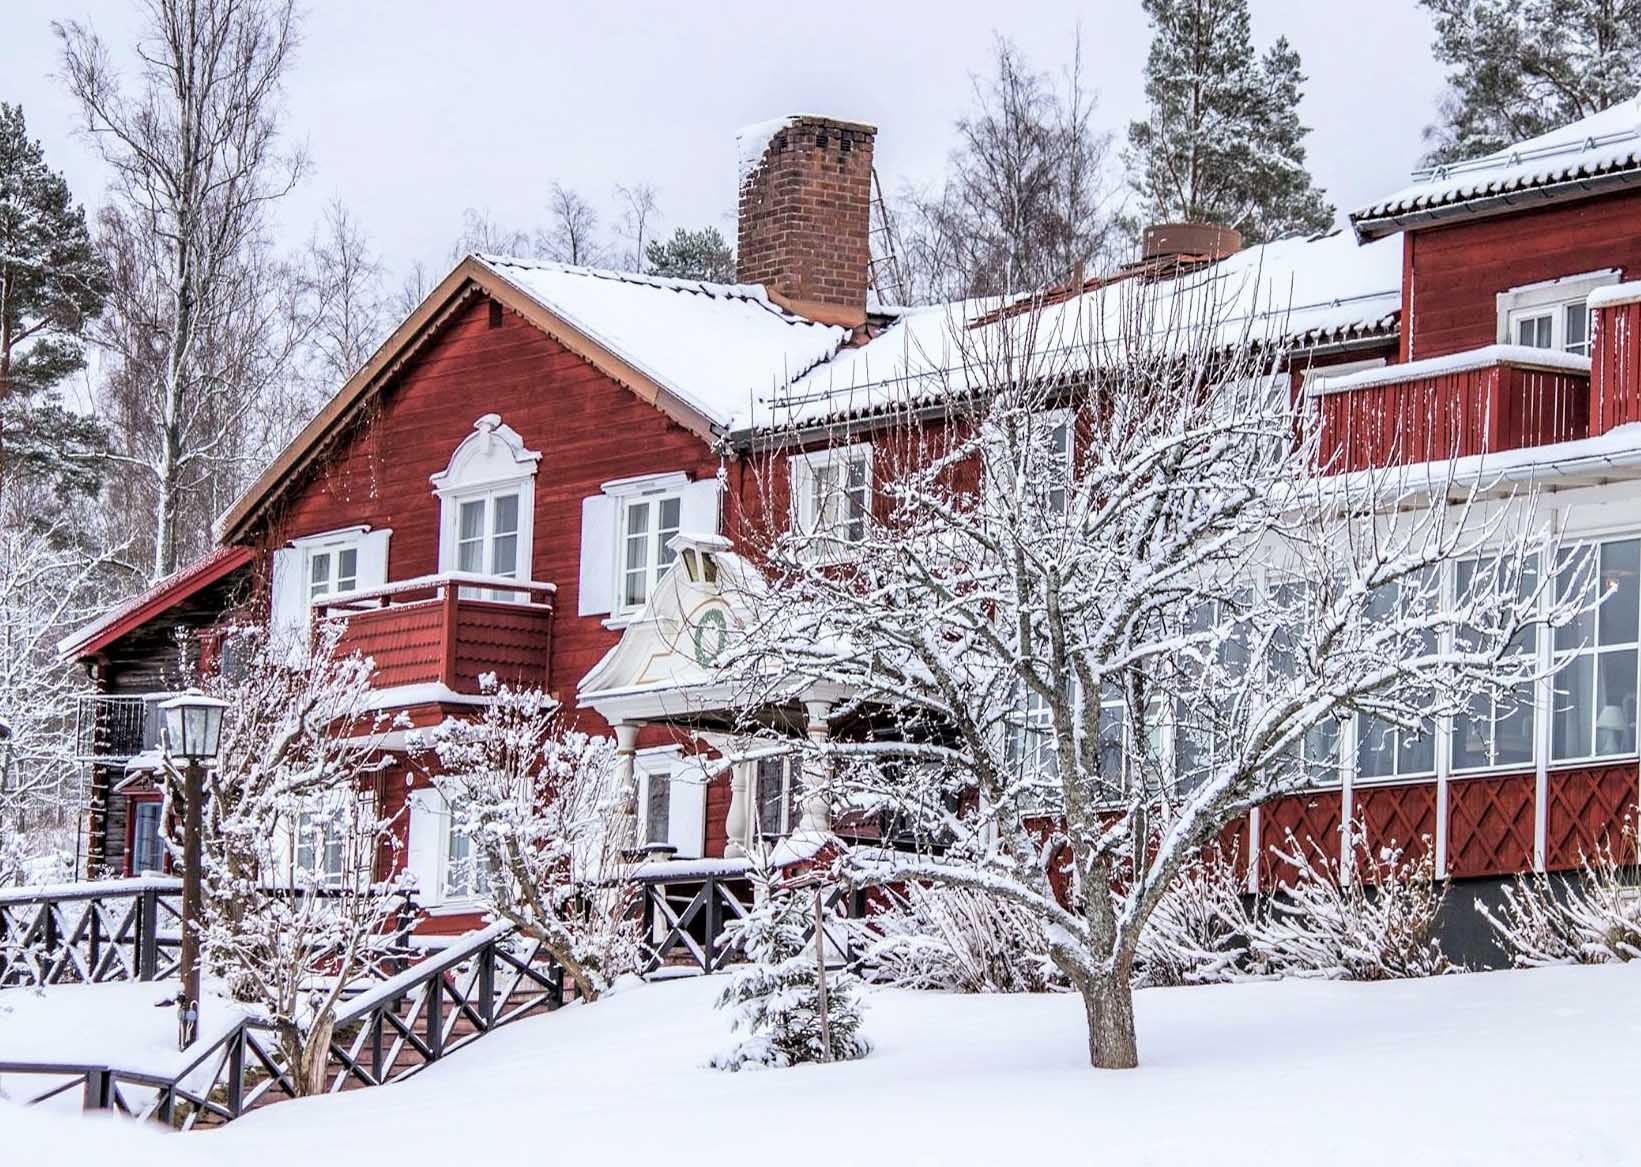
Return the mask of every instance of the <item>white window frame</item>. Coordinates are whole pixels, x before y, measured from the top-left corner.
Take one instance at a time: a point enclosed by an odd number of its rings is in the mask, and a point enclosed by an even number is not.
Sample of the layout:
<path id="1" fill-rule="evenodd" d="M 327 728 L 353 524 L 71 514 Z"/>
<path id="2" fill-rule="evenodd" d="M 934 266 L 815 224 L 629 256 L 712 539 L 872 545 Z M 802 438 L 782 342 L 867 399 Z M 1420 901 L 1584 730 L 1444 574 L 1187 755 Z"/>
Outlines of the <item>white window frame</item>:
<path id="1" fill-rule="evenodd" d="M 369 530 L 368 526 L 358 525 L 296 538 L 290 541 L 290 546 L 300 553 L 300 575 L 303 603 L 311 610 L 314 601 L 323 597 L 342 595 L 358 589 L 359 572 L 363 557 L 363 538 Z M 341 552 L 352 551 L 354 555 L 353 586 L 338 591 L 334 585 L 337 578 L 335 568 Z M 327 560 L 331 565 L 327 573 L 327 580 L 330 586 L 323 592 L 313 591 L 313 568 L 315 560 Z"/>
<path id="2" fill-rule="evenodd" d="M 623 494 L 617 497 L 616 561 L 614 571 L 614 594 L 611 610 L 613 619 L 629 618 L 641 612 L 652 596 L 662 576 L 677 556 L 668 543 L 682 530 L 684 501 L 681 489 L 665 484 L 646 492 Z M 644 533 L 645 561 L 635 569 L 627 564 L 627 552 L 633 512 L 640 508 L 646 509 L 648 529 Z M 635 602 L 627 600 L 628 575 L 635 570 L 643 574 L 643 596 Z M 668 529 L 661 525 L 659 518 L 662 507 L 670 502 L 676 505 L 678 521 L 666 538 L 661 537 Z"/>
<path id="3" fill-rule="evenodd" d="M 1502 344 L 1517 344 L 1517 330 L 1520 322 L 1541 317 L 1549 318 L 1552 343 L 1547 351 L 1577 351 L 1584 355 L 1590 354 L 1591 324 L 1587 309 L 1584 341 L 1580 350 L 1571 350 L 1567 348 L 1566 309 L 1585 300 L 1597 289 L 1619 283 L 1621 276 L 1616 268 L 1601 271 L 1579 274 L 1510 289 L 1497 295 L 1497 341 Z"/>
<path id="4" fill-rule="evenodd" d="M 874 497 L 873 464 L 873 446 L 868 442 L 858 442 L 791 456 L 790 460 L 791 520 L 793 532 L 806 541 L 806 553 L 820 559 L 835 557 L 865 539 L 870 527 Z M 863 467 L 861 532 L 859 538 L 851 538 L 848 529 L 854 521 L 852 517 L 841 517 L 830 529 L 822 529 L 822 516 L 816 512 L 814 494 L 815 475 L 818 469 L 839 466 L 846 468 L 858 460 Z"/>
<path id="5" fill-rule="evenodd" d="M 484 574 L 492 574 L 494 547 L 493 517 L 496 499 L 516 494 L 518 506 L 514 569 L 508 577 L 526 581 L 532 579 L 534 503 L 534 487 L 541 454 L 526 448 L 521 437 L 495 414 L 487 414 L 476 420 L 473 431 L 456 447 L 446 468 L 429 478 L 440 503 L 439 571 L 447 573 L 459 570 L 460 516 L 463 504 L 482 501 L 484 505 Z M 527 592 L 498 588 L 482 590 L 485 598 L 521 602 L 530 600 Z M 478 594 L 481 589 L 464 589 L 464 594 Z"/>
<path id="6" fill-rule="evenodd" d="M 634 758 L 634 767 L 638 780 L 639 832 L 640 846 L 669 845 L 671 833 L 671 785 L 674 772 L 682 760 L 682 752 L 679 746 L 663 746 L 639 750 Z M 667 788 L 665 817 L 658 825 L 652 818 L 653 794 L 657 783 L 665 783 Z"/>
<path id="7" fill-rule="evenodd" d="M 797 753 L 777 753 L 756 758 L 747 762 L 752 833 L 755 838 L 786 837 L 796 830 L 802 818 L 803 770 L 803 756 Z M 776 830 L 769 830 L 761 819 L 764 803 L 763 779 L 760 771 L 766 763 L 775 763 L 781 766 L 781 795 L 780 804 L 783 821 Z"/>

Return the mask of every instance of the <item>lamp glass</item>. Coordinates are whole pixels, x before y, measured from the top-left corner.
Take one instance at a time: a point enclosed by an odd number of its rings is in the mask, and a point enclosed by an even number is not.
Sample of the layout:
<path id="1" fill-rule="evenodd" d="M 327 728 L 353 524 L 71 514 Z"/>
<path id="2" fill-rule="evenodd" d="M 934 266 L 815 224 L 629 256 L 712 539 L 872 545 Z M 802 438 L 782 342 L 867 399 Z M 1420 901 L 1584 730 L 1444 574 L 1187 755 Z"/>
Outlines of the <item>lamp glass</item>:
<path id="1" fill-rule="evenodd" d="M 168 748 L 171 756 L 181 759 L 207 761 L 215 757 L 219 749 L 221 724 L 225 703 L 197 693 L 190 693 L 162 704 Z"/>

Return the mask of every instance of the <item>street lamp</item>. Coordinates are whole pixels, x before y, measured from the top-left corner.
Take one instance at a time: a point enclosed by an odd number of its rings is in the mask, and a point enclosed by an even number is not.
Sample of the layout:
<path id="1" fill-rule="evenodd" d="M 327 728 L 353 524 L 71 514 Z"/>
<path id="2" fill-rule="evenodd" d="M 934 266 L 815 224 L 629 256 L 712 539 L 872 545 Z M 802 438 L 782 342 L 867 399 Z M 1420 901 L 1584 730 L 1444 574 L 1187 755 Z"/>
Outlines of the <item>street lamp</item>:
<path id="1" fill-rule="evenodd" d="M 196 689 L 161 703 L 166 757 L 184 763 L 184 834 L 182 928 L 179 967 L 181 986 L 177 1000 L 180 1049 L 187 1050 L 198 1033 L 200 982 L 198 925 L 201 914 L 202 815 L 204 766 L 215 759 L 219 746 L 222 717 L 228 703 L 204 695 Z"/>

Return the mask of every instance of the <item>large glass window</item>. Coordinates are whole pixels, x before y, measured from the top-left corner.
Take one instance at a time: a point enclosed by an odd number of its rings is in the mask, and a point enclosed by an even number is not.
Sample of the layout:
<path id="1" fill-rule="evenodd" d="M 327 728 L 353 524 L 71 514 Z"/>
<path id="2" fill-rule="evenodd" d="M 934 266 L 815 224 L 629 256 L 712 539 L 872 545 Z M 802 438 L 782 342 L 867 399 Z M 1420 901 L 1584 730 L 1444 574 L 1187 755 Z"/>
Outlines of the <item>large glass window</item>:
<path id="1" fill-rule="evenodd" d="M 623 502 L 620 538 L 620 571 L 618 575 L 618 609 L 629 613 L 640 609 L 647 601 L 660 577 L 672 562 L 676 553 L 669 545 L 680 529 L 682 499 L 677 495 L 649 495 L 629 498 Z"/>
<path id="2" fill-rule="evenodd" d="M 1552 758 L 1559 760 L 1628 755 L 1636 752 L 1638 639 L 1641 630 L 1641 540 L 1614 540 L 1564 556 L 1557 573 L 1557 596 L 1599 605 L 1555 632 L 1554 642 L 1559 670 L 1555 675 L 1552 705 Z"/>
<path id="3" fill-rule="evenodd" d="M 1426 775 L 1435 772 L 1435 720 L 1423 719 L 1417 726 L 1403 726 L 1381 718 L 1364 715 L 1357 718 L 1357 774 L 1360 779 L 1367 780 Z M 1368 617 L 1375 622 L 1388 622 L 1403 619 L 1430 602 L 1435 578 L 1433 574 L 1379 588 L 1369 600 Z M 1435 635 L 1426 631 L 1408 647 L 1415 653 L 1428 654 L 1435 652 Z"/>
<path id="4" fill-rule="evenodd" d="M 1535 723 L 1534 685 L 1528 682 L 1507 693 L 1481 693 L 1473 696 L 1467 709 L 1453 718 L 1451 741 L 1451 767 L 1454 771 L 1504 766 L 1529 767 L 1534 761 Z M 1487 558 L 1457 563 L 1454 573 L 1456 603 L 1482 589 L 1490 589 L 1501 598 L 1511 582 L 1505 575 L 1516 575 L 1514 601 L 1525 602 L 1538 586 L 1538 561 L 1530 560 L 1519 574 L 1502 571 L 1499 560 Z M 1526 666 L 1537 652 L 1536 628 L 1521 632 L 1509 647 L 1512 654 Z M 1481 630 L 1464 625 L 1455 632 L 1456 647 L 1462 651 L 1483 647 Z"/>

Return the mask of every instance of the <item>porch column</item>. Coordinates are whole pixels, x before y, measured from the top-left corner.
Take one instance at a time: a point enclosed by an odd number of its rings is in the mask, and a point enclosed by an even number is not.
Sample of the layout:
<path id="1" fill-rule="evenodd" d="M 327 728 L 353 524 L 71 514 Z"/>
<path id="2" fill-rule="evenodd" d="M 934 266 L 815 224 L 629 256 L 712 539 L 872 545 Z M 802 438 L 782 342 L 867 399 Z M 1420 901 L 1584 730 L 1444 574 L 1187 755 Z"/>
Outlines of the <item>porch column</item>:
<path id="1" fill-rule="evenodd" d="M 805 761 L 802 778 L 800 831 L 825 833 L 831 830 L 829 799 L 827 789 L 831 769 L 829 761 L 819 757 L 811 757 Z M 828 717 L 833 704 L 825 700 L 804 701 L 807 717 L 807 732 L 811 742 L 817 746 L 824 746 L 829 737 Z"/>
<path id="2" fill-rule="evenodd" d="M 731 765 L 729 770 L 731 796 L 726 818 L 726 858 L 747 858 L 750 837 L 749 786 L 750 768 L 746 763 L 736 762 Z"/>
<path id="3" fill-rule="evenodd" d="M 635 724 L 622 722 L 613 725 L 616 742 L 615 760 L 617 788 L 620 792 L 619 818 L 616 824 L 618 836 L 626 840 L 628 848 L 635 850 L 645 842 L 639 836 L 638 795 L 635 764 L 639 727 Z"/>

